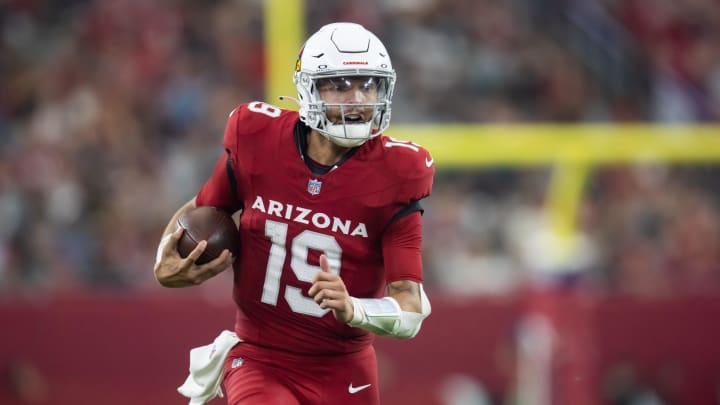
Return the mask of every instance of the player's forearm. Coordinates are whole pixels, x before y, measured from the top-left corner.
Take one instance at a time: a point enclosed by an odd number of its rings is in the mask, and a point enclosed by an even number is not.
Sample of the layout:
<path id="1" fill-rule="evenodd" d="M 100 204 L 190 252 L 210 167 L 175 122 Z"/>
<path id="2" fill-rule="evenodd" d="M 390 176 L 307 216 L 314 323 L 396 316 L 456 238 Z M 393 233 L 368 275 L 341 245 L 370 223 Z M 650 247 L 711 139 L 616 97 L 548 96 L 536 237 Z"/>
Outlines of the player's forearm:
<path id="1" fill-rule="evenodd" d="M 154 267 L 156 271 L 162 256 L 162 252 L 164 247 L 171 235 L 176 229 L 178 219 L 186 212 L 196 207 L 195 198 L 194 196 L 193 198 L 182 206 L 175 212 L 166 226 L 160 241 L 157 249 L 156 262 Z M 162 281 L 159 278 L 158 281 Z"/>
<path id="2" fill-rule="evenodd" d="M 185 213 L 192 209 L 196 208 L 196 204 L 195 197 L 194 197 L 186 203 L 177 210 L 173 215 L 166 226 L 162 236 L 163 238 L 169 235 L 175 231 L 177 224 L 178 219 Z"/>
<path id="3" fill-rule="evenodd" d="M 391 297 L 396 300 L 403 311 L 421 313 L 422 311 L 421 299 L 419 289 L 419 284 L 413 281 L 406 280 L 402 280 L 391 283 L 387 285 L 387 296 Z"/>
<path id="4" fill-rule="evenodd" d="M 389 336 L 402 339 L 412 338 L 417 334 L 421 326 L 423 319 L 427 317 L 431 311 L 430 303 L 424 293 L 421 285 L 412 281 L 399 281 L 388 286 L 388 296 L 381 298 L 361 299 L 350 297 L 353 305 L 353 316 L 349 323 L 350 326 L 358 327 L 383 336 Z"/>

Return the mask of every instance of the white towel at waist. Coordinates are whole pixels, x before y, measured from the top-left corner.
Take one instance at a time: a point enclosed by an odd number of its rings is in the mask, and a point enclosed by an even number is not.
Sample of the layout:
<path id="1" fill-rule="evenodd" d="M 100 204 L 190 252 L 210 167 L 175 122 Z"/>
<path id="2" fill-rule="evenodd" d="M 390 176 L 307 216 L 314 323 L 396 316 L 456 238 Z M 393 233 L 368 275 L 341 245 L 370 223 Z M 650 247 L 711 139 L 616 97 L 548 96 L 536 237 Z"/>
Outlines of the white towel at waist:
<path id="1" fill-rule="evenodd" d="M 209 401 L 217 396 L 224 397 L 220 386 L 223 375 L 224 362 L 230 349 L 238 343 L 242 341 L 234 332 L 224 330 L 217 336 L 212 344 L 207 345 L 194 348 L 190 350 L 190 360 L 189 375 L 184 383 L 178 388 L 178 392 L 187 397 L 190 398 L 189 405 L 201 405 Z"/>

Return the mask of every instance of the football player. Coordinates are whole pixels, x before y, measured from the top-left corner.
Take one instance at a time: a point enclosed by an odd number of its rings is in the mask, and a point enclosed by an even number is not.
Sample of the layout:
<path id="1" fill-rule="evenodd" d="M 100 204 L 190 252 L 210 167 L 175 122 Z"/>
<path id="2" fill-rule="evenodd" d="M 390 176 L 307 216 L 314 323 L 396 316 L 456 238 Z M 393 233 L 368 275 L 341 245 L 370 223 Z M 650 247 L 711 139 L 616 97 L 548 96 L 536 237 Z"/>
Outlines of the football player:
<path id="1" fill-rule="evenodd" d="M 234 331 L 240 343 L 229 345 L 219 377 L 230 404 L 379 404 L 376 357 L 372 345 L 374 334 L 404 339 L 416 336 L 431 306 L 424 292 L 421 257 L 422 209 L 418 202 L 430 194 L 434 175 L 433 157 L 419 145 L 382 135 L 390 123 L 392 98 L 396 77 L 386 48 L 376 36 L 358 24 L 336 23 L 324 26 L 307 40 L 297 59 L 294 76 L 298 94 L 299 113 L 261 102 L 242 104 L 230 113 L 223 141 L 224 150 L 212 174 L 196 196 L 172 215 L 159 248 L 154 273 L 161 286 L 182 287 L 200 284 L 233 265 L 234 275 L 233 297 L 237 308 Z M 175 246 L 183 231 L 174 227 L 179 216 L 197 206 L 214 206 L 233 214 L 240 209 L 241 252 L 234 262 L 228 251 L 203 266 L 195 263 L 206 245 L 202 242 L 185 260 L 178 255 Z M 210 399 L 217 392 L 188 393 L 198 404 Z"/>

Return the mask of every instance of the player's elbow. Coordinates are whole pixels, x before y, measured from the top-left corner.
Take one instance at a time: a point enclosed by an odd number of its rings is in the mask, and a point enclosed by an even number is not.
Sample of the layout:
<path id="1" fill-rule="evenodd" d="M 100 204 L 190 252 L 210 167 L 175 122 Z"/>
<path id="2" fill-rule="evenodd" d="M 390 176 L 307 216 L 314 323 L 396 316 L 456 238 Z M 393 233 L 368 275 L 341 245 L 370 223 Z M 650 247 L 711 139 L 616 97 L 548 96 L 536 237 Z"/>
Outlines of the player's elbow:
<path id="1" fill-rule="evenodd" d="M 394 329 L 392 336 L 401 339 L 410 339 L 415 337 L 419 332 L 423 322 L 431 313 L 431 306 L 429 301 L 423 290 L 422 284 L 419 284 L 419 299 L 415 300 L 404 300 L 405 309 L 401 310 L 399 320 Z"/>
<path id="2" fill-rule="evenodd" d="M 399 323 L 391 335 L 398 339 L 405 340 L 414 338 L 419 332 L 421 328 L 423 320 L 426 318 L 427 314 L 413 312 L 403 311 Z"/>

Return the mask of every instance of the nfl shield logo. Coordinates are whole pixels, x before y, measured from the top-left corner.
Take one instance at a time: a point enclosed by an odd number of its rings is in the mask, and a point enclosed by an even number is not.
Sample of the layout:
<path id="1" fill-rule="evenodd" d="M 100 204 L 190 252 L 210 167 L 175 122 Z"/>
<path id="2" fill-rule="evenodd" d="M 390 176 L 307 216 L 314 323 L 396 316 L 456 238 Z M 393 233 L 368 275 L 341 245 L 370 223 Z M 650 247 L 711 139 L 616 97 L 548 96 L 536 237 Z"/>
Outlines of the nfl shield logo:
<path id="1" fill-rule="evenodd" d="M 317 180 L 318 179 L 310 179 L 308 183 L 307 191 L 312 195 L 317 195 L 319 194 L 321 190 L 322 182 Z"/>

